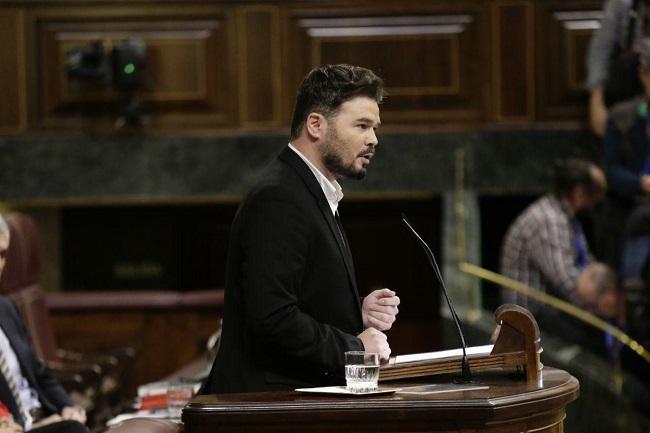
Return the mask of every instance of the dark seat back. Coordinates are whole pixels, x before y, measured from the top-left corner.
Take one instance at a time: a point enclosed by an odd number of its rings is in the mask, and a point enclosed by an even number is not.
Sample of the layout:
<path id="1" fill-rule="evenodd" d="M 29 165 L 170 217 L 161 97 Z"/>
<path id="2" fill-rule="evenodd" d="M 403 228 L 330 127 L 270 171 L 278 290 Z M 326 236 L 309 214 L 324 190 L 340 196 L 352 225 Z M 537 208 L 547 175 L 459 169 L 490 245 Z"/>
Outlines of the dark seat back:
<path id="1" fill-rule="evenodd" d="M 30 334 L 34 348 L 38 356 L 43 360 L 47 362 L 59 362 L 58 347 L 50 314 L 46 301 L 45 293 L 39 284 L 33 284 L 10 293 L 9 296 L 17 305 Z"/>
<path id="2" fill-rule="evenodd" d="M 4 216 L 9 227 L 10 231 L 10 241 L 5 268 L 0 279 L 0 293 L 7 294 L 40 282 L 41 274 L 41 242 L 37 226 L 33 219 L 29 216 L 21 213 L 9 213 Z"/>

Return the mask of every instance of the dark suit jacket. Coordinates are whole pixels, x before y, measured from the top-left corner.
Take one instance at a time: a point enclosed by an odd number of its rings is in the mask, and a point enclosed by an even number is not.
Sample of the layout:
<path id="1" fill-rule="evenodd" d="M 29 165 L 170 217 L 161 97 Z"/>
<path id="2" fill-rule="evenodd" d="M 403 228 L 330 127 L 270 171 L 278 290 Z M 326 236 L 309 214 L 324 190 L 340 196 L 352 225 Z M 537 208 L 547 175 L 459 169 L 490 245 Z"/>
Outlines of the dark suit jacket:
<path id="1" fill-rule="evenodd" d="M 15 305 L 11 300 L 4 296 L 0 296 L 0 326 L 7 337 L 18 359 L 23 374 L 33 389 L 37 392 L 39 400 L 46 415 L 60 412 L 63 407 L 73 405 L 62 386 L 48 373 L 45 367 L 37 357 L 32 347 L 28 333 Z M 23 425 L 24 421 L 18 410 L 17 404 L 3 375 L 0 373 L 0 399 L 9 409 L 18 423 Z"/>
<path id="2" fill-rule="evenodd" d="M 620 197 L 631 199 L 635 196 L 641 194 L 640 177 L 642 173 L 644 164 L 650 153 L 650 142 L 648 138 L 646 117 L 647 105 L 643 98 L 635 98 L 628 101 L 623 102 L 613 107 L 608 120 L 606 131 L 603 141 L 603 152 L 609 191 Z"/>
<path id="3" fill-rule="evenodd" d="M 249 392 L 269 390 L 292 389 L 296 387 L 344 383 L 344 351 L 364 349 L 356 335 L 363 331 L 360 301 L 356 286 L 353 264 L 326 198 L 314 175 L 298 155 L 287 146 L 245 198 L 236 215 L 231 228 L 225 296 L 225 309 L 221 346 L 203 393 Z"/>

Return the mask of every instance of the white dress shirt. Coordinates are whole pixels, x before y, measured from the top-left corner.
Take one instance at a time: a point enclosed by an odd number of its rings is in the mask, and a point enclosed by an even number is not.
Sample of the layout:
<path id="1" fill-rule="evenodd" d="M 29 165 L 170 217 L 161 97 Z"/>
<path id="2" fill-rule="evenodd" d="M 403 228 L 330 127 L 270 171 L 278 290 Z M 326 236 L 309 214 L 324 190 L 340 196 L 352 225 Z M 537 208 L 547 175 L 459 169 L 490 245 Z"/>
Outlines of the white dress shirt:
<path id="1" fill-rule="evenodd" d="M 32 389 L 23 374 L 18 360 L 14 350 L 12 347 L 8 338 L 0 326 L 0 349 L 3 353 L 7 362 L 9 368 L 9 372 L 13 377 L 18 387 L 19 397 L 23 406 L 28 412 L 35 408 L 41 407 L 36 391 Z M 31 429 L 32 423 L 31 417 L 26 417 L 24 426 L 26 431 Z"/>
<path id="2" fill-rule="evenodd" d="M 339 201 L 344 197 L 340 184 L 336 181 L 332 182 L 327 179 L 314 164 L 313 164 L 297 149 L 289 142 L 289 148 L 293 150 L 308 166 L 315 176 L 325 195 L 333 214 L 336 214 Z"/>

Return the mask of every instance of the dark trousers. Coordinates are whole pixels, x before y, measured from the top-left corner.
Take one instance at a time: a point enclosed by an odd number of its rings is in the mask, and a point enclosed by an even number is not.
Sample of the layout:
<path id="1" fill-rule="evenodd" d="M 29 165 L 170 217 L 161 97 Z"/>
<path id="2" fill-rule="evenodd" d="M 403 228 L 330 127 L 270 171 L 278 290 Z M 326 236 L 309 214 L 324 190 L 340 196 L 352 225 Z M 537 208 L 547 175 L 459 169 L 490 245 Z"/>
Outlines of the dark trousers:
<path id="1" fill-rule="evenodd" d="M 635 204 L 633 200 L 611 193 L 606 198 L 599 216 L 596 232 L 596 256 L 609 265 L 614 269 L 618 271 L 620 268 L 624 231 L 627 219 Z"/>

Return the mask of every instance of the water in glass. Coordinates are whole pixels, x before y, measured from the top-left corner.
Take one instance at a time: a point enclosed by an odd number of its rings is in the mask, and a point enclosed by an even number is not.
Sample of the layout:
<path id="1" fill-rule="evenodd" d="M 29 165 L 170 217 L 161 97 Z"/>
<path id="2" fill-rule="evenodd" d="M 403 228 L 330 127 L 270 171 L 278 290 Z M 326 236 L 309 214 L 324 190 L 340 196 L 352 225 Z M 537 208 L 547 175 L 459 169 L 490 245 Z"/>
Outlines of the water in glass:
<path id="1" fill-rule="evenodd" d="M 373 391 L 377 389 L 379 373 L 379 365 L 364 365 L 354 364 L 345 366 L 346 380 L 347 389 L 353 392 L 364 392 Z"/>

